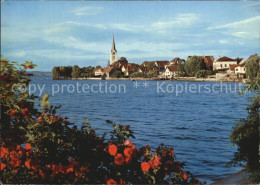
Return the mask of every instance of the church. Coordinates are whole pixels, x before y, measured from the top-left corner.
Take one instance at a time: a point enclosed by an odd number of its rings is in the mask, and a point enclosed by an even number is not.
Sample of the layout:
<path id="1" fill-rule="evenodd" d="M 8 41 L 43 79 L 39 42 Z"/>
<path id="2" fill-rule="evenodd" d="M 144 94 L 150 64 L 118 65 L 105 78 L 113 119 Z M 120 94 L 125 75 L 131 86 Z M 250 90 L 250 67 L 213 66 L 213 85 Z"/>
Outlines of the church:
<path id="1" fill-rule="evenodd" d="M 115 45 L 114 35 L 113 34 L 112 48 L 111 47 L 110 58 L 110 65 L 111 65 L 115 62 L 117 61 L 117 51 Z"/>

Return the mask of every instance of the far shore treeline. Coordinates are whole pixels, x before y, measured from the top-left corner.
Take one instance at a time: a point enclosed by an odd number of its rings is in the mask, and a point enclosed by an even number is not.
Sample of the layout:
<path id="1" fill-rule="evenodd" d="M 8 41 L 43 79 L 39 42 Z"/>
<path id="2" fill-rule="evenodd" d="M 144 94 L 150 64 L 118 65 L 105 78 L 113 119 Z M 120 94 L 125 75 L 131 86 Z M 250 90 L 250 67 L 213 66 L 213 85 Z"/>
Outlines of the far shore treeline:
<path id="1" fill-rule="evenodd" d="M 129 63 L 125 57 L 122 57 L 118 60 L 104 68 L 100 66 L 90 66 L 81 68 L 77 65 L 71 66 L 57 66 L 52 69 L 52 75 L 53 79 L 57 80 L 62 79 L 77 79 L 100 78 L 104 79 L 115 78 L 144 78 L 167 79 L 172 79 L 180 77 L 212 78 L 229 78 L 229 80 L 240 80 L 248 77 L 247 72 L 248 66 L 257 64 L 260 59 L 260 57 L 256 54 L 250 56 L 247 60 L 240 58 L 232 59 L 228 57 L 219 57 L 216 61 L 213 56 L 189 56 L 186 61 L 177 57 L 170 61 L 145 61 L 141 64 Z"/>

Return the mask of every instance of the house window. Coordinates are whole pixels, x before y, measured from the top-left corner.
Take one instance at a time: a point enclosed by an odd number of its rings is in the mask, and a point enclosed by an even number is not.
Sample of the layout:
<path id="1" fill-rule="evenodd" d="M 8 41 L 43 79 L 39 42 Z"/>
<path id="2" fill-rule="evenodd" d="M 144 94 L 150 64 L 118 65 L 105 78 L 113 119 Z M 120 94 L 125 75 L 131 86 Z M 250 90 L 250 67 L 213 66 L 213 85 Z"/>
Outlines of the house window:
<path id="1" fill-rule="evenodd" d="M 244 70 L 245 72 L 245 67 Z"/>
<path id="2" fill-rule="evenodd" d="M 227 67 L 227 64 L 225 64 L 225 67 Z"/>
<path id="3" fill-rule="evenodd" d="M 222 68 L 222 64 L 220 64 L 221 69 Z"/>
<path id="4" fill-rule="evenodd" d="M 238 71 L 238 69 L 235 70 Z"/>

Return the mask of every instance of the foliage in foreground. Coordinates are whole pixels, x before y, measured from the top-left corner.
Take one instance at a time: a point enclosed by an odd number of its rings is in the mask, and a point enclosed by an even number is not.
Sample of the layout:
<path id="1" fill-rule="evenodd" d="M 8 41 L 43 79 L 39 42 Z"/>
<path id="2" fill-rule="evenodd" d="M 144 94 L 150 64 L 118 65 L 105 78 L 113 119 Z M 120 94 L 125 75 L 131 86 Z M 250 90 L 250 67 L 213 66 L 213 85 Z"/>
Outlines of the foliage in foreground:
<path id="1" fill-rule="evenodd" d="M 260 96 L 259 92 L 260 72 L 259 67 L 260 61 L 260 57 L 255 57 L 246 64 L 247 71 L 247 75 L 250 80 L 250 84 L 246 86 L 245 90 L 256 91 L 256 95 L 251 99 L 251 105 L 247 108 L 248 112 L 248 116 L 246 119 L 242 119 L 236 123 L 236 124 L 233 128 L 232 134 L 230 136 L 231 142 L 238 146 L 237 152 L 234 153 L 234 157 L 229 163 L 229 165 L 239 165 L 244 166 L 245 170 L 249 172 L 251 179 L 256 183 L 260 183 L 260 157 L 259 153 L 260 135 L 259 136 L 260 128 Z M 258 67 L 256 69 L 256 63 Z"/>
<path id="2" fill-rule="evenodd" d="M 30 83 L 30 78 L 24 69 L 29 68 L 33 68 L 36 66 L 28 62 L 20 66 L 17 64 L 8 62 L 7 60 L 1 59 L 1 121 L 2 125 L 1 140 L 1 181 L 4 183 L 85 183 L 114 184 L 118 183 L 123 184 L 149 184 L 153 183 L 174 184 L 196 184 L 201 183 L 189 173 L 183 170 L 184 164 L 177 160 L 173 148 L 169 148 L 161 144 L 154 152 L 148 145 L 137 149 L 129 138 L 134 137 L 130 127 L 121 125 L 108 121 L 107 124 L 111 124 L 112 128 L 109 140 L 105 139 L 105 133 L 102 137 L 98 136 L 87 120 L 78 128 L 66 119 L 56 115 L 56 107 L 51 106 L 46 95 L 40 99 L 40 109 L 36 108 L 34 102 L 37 97 L 22 91 L 18 91 L 19 87 L 13 91 L 12 88 L 13 84 L 23 84 L 26 86 Z"/>

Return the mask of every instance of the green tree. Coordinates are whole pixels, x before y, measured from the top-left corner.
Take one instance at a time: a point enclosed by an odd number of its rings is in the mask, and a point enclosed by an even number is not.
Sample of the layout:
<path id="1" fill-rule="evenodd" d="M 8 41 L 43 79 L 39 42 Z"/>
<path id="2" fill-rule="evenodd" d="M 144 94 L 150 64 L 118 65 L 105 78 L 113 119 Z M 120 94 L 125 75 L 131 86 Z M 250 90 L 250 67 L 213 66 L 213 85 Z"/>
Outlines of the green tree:
<path id="1" fill-rule="evenodd" d="M 185 74 L 184 64 L 180 63 L 179 62 L 177 70 L 178 76 L 185 76 L 186 72 Z"/>
<path id="2" fill-rule="evenodd" d="M 54 67 L 52 70 L 52 75 L 53 79 L 59 79 L 61 75 L 60 72 L 59 67 Z"/>
<path id="3" fill-rule="evenodd" d="M 206 70 L 206 66 L 204 60 L 199 57 L 196 56 L 192 56 L 192 57 L 188 59 L 189 60 L 185 63 L 184 67 L 185 71 L 188 76 L 195 76 L 198 71 L 202 70 Z"/>
<path id="4" fill-rule="evenodd" d="M 259 144 L 260 118 L 260 93 L 259 88 L 260 76 L 258 71 L 258 75 L 254 79 L 250 79 L 250 84 L 245 87 L 246 91 L 255 91 L 256 93 L 252 99 L 251 97 L 251 105 L 247 108 L 248 112 L 247 118 L 239 120 L 233 128 L 232 134 L 230 135 L 230 139 L 233 144 L 237 146 L 237 152 L 234 153 L 234 158 L 227 164 L 232 165 L 239 165 L 244 166 L 245 170 L 249 172 L 251 179 L 256 183 L 260 183 L 260 167 Z M 250 75 L 256 74 L 254 70 Z M 255 57 L 253 62 L 257 61 Z M 250 64 L 250 67 L 255 66 Z"/>
<path id="5" fill-rule="evenodd" d="M 152 70 L 156 67 L 155 62 L 149 62 L 147 66 L 147 71 Z"/>
<path id="6" fill-rule="evenodd" d="M 95 68 L 91 66 L 87 66 L 89 67 L 83 67 L 81 70 L 81 76 L 88 77 L 94 76 L 93 75 L 93 71 Z"/>
<path id="7" fill-rule="evenodd" d="M 257 56 L 249 60 L 246 64 L 246 76 L 251 79 L 255 79 L 257 76 L 258 73 L 259 75 L 260 67 L 260 56 Z"/>
<path id="8" fill-rule="evenodd" d="M 78 78 L 80 76 L 81 72 L 80 68 L 78 67 L 80 66 L 74 65 L 72 68 L 72 74 L 71 72 L 72 78 Z"/>
<path id="9" fill-rule="evenodd" d="M 209 75 L 208 74 L 207 70 L 201 70 L 197 72 L 196 75 L 197 78 L 205 78 Z"/>

